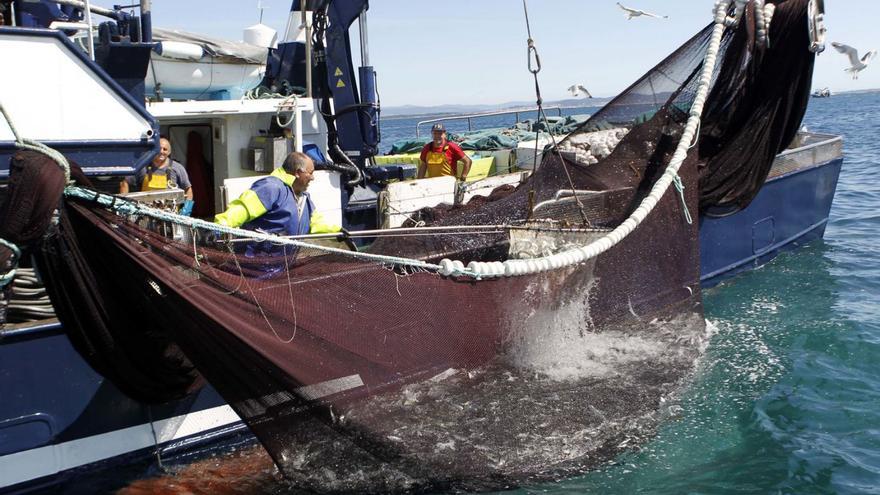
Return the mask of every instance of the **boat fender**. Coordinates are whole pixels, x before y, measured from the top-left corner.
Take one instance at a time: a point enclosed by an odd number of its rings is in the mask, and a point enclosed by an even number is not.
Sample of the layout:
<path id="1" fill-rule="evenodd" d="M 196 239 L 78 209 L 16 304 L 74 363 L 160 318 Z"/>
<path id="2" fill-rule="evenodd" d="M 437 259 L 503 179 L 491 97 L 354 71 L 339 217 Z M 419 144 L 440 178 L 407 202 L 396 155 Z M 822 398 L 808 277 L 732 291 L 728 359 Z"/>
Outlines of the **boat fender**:
<path id="1" fill-rule="evenodd" d="M 191 43 L 175 41 L 162 41 L 156 45 L 155 52 L 164 57 L 181 60 L 186 60 L 195 61 L 199 60 L 204 56 L 204 52 L 201 46 Z"/>

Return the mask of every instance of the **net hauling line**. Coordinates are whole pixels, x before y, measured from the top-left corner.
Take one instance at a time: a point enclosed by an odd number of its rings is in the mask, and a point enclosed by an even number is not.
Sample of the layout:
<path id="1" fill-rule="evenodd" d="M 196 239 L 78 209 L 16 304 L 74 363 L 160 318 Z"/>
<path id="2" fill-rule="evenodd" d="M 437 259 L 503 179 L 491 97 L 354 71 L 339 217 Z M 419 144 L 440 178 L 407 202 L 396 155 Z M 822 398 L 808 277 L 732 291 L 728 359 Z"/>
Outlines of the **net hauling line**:
<path id="1" fill-rule="evenodd" d="M 644 221 L 671 185 L 678 180 L 678 172 L 694 142 L 714 71 L 723 34 L 726 27 L 734 24 L 727 16 L 730 0 L 718 0 L 714 10 L 714 27 L 704 60 L 698 87 L 684 130 L 674 153 L 662 176 L 655 182 L 650 192 L 628 218 L 606 235 L 586 245 L 547 256 L 525 260 L 507 260 L 503 262 L 487 262 L 471 261 L 466 265 L 460 260 L 442 259 L 439 264 L 428 263 L 417 259 L 358 252 L 318 245 L 271 234 L 224 226 L 212 222 L 184 216 L 141 205 L 118 197 L 75 186 L 68 186 L 64 192 L 65 196 L 91 201 L 124 215 L 142 215 L 194 229 L 206 230 L 261 242 L 267 242 L 333 253 L 375 263 L 418 268 L 449 277 L 468 277 L 477 279 L 531 275 L 578 264 L 600 255 L 622 241 Z M 0 102 L 0 110 L 15 135 L 17 147 L 41 152 L 56 161 L 69 179 L 69 166 L 66 159 L 57 151 L 41 143 L 19 137 L 10 118 Z"/>

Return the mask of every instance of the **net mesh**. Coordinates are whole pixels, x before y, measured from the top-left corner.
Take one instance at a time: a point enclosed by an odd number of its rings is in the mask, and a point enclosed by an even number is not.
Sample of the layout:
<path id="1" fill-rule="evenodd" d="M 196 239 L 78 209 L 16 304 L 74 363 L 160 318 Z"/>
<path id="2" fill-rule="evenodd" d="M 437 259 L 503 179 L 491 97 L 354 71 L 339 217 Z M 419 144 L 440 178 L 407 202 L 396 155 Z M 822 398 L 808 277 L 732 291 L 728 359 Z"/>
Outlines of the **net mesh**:
<path id="1" fill-rule="evenodd" d="M 281 247 L 277 256 L 249 257 L 242 254 L 243 243 L 209 232 L 170 226 L 149 218 L 123 217 L 83 200 L 68 200 L 58 225 L 38 259 L 63 325 L 96 368 L 133 396 L 155 401 L 181 396 L 200 384 L 192 362 L 250 427 L 284 474 L 300 488 L 322 491 L 380 491 L 459 487 L 484 489 L 551 477 L 597 465 L 651 432 L 658 418 L 658 404 L 677 391 L 699 353 L 704 330 L 700 300 L 697 224 L 687 222 L 683 210 L 699 211 L 701 168 L 728 149 L 717 145 L 714 153 L 692 151 L 680 169 L 684 200 L 666 193 L 645 222 L 614 248 L 587 262 L 531 276 L 485 280 L 450 277 L 303 247 Z M 368 252 L 436 262 L 443 258 L 489 261 L 556 252 L 570 245 L 586 243 L 622 222 L 642 200 L 669 162 L 686 122 L 712 26 L 685 44 L 544 155 L 541 165 L 523 185 L 436 215 L 433 226 L 508 225 L 517 228 L 376 238 Z M 751 28 L 748 20 L 723 37 L 720 76 L 749 81 L 727 64 L 742 62 L 740 51 L 772 51 L 753 45 L 732 43 Z M 788 17 L 804 24 L 805 0 L 778 3 L 777 18 L 789 8 L 799 13 Z M 715 85 L 712 101 L 730 101 L 740 84 Z M 792 122 L 800 108 L 775 106 L 793 115 L 770 122 L 773 129 Z M 790 31 L 770 30 L 775 42 Z M 713 133 L 725 125 L 715 118 Z"/>

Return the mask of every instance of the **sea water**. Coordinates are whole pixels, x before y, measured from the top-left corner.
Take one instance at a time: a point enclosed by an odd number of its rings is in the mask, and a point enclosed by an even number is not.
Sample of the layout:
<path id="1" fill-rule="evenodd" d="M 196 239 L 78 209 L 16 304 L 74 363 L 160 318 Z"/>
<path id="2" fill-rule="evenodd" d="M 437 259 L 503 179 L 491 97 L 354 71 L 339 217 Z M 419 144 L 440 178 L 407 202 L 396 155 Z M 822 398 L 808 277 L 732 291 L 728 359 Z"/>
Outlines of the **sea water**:
<path id="1" fill-rule="evenodd" d="M 704 292 L 705 312 L 713 330 L 695 371 L 666 408 L 659 422 L 646 425 L 650 437 L 618 442 L 619 452 L 583 474 L 529 484 L 508 493 L 880 493 L 880 275 L 880 258 L 875 247 L 880 229 L 880 150 L 876 122 L 880 122 L 880 93 L 862 93 L 811 100 L 805 123 L 810 130 L 844 135 L 846 157 L 825 238 L 795 252 L 784 254 L 759 269 L 746 273 Z M 252 445 L 184 467 L 171 467 L 174 477 L 135 483 L 122 491 L 128 493 L 170 492 L 283 493 L 295 488 L 279 478 L 260 447 Z M 421 408 L 423 414 L 457 414 L 492 422 L 499 413 L 492 411 L 492 401 L 504 396 L 504 381 L 453 373 L 436 382 L 407 388 L 398 399 L 399 407 Z M 582 367 L 564 355 L 538 356 L 536 379 L 525 386 L 549 388 L 589 372 L 605 378 L 608 365 L 634 370 L 624 358 L 619 360 L 613 345 L 595 347 L 596 367 Z M 413 135 L 417 118 L 383 120 L 383 142 Z M 565 431 L 567 424 L 535 424 L 535 442 L 523 442 L 538 449 L 559 445 L 539 440 Z M 473 397 L 486 403 L 470 404 L 465 396 L 434 400 L 460 388 L 461 381 L 469 381 Z M 567 403 L 586 418 L 606 414 L 572 398 Z M 571 433 L 568 451 L 550 452 L 555 458 L 568 455 L 590 440 Z M 641 341 L 624 341 L 630 350 L 656 360 L 653 349 Z M 460 445 L 434 441 L 429 449 L 441 457 L 457 450 Z M 497 446 L 489 446 L 484 458 L 493 463 L 508 462 Z M 540 410 L 523 401 L 524 415 Z M 623 397 L 637 407 L 640 396 Z M 526 346 L 514 358 L 535 352 Z M 561 370 L 562 376 L 551 376 L 552 369 Z M 431 436 L 429 416 L 425 434 Z M 662 399 L 664 390 L 651 395 Z M 591 113 L 584 109 L 565 113 Z M 572 350 L 563 340 L 561 348 Z"/>
<path id="2" fill-rule="evenodd" d="M 810 130 L 844 135 L 845 160 L 824 241 L 815 242 L 796 252 L 784 254 L 764 266 L 704 292 L 705 314 L 717 327 L 691 385 L 683 393 L 680 416 L 665 421 L 655 438 L 633 452 L 623 454 L 604 467 L 580 477 L 517 491 L 521 493 L 783 493 L 880 493 L 880 256 L 877 245 L 880 228 L 880 92 L 812 99 L 804 123 Z"/>

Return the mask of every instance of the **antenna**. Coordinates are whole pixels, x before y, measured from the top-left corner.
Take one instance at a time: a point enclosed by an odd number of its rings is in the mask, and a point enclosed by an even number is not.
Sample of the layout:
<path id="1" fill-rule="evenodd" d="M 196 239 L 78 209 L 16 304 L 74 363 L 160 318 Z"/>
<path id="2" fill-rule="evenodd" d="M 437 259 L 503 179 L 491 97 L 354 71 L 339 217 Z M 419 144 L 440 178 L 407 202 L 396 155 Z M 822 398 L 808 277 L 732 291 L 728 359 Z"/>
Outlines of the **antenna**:
<path id="1" fill-rule="evenodd" d="M 258 0 L 258 3 L 257 8 L 258 8 L 260 12 L 259 23 L 262 24 L 263 14 L 264 9 L 268 7 L 263 6 L 263 4 L 262 0 Z"/>

